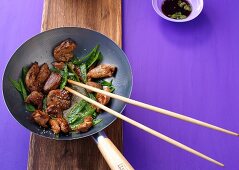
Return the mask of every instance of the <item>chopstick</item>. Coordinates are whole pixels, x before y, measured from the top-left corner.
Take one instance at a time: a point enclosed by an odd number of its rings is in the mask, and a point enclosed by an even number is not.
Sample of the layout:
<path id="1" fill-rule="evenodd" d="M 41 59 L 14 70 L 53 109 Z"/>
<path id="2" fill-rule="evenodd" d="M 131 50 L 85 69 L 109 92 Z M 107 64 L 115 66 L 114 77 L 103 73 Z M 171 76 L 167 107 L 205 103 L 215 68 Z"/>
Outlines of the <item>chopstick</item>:
<path id="1" fill-rule="evenodd" d="M 169 116 L 182 120 L 195 124 L 205 127 L 222 132 L 232 135 L 237 136 L 239 136 L 239 134 L 223 128 L 207 123 L 193 118 L 176 113 L 171 111 L 154 106 L 138 101 L 128 98 L 115 94 L 99 89 L 82 83 L 71 80 L 68 80 L 69 83 L 82 87 L 89 90 L 103 94 L 112 98 L 114 98 L 130 104 L 137 106 L 153 111 Z"/>
<path id="2" fill-rule="evenodd" d="M 66 90 L 75 95 L 92 104 L 98 107 L 115 116 L 137 127 L 159 138 L 165 141 L 182 149 L 200 157 L 211 162 L 216 164 L 220 166 L 224 166 L 225 165 L 221 163 L 199 152 L 179 142 L 164 135 L 142 124 L 121 114 L 99 103 L 91 99 L 76 91 L 68 87 L 65 87 L 65 91 Z"/>

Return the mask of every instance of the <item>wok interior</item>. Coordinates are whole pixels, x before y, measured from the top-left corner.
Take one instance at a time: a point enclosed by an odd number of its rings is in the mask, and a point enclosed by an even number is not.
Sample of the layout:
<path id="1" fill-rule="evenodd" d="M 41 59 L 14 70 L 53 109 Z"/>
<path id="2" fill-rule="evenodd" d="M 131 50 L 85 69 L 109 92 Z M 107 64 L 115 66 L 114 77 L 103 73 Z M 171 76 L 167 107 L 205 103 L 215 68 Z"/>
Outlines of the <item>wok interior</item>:
<path id="1" fill-rule="evenodd" d="M 48 129 L 44 129 L 30 120 L 29 121 L 31 113 L 27 112 L 25 109 L 23 101 L 20 95 L 12 86 L 9 80 L 9 77 L 16 79 L 20 76 L 21 70 L 23 66 L 29 65 L 36 60 L 40 64 L 46 63 L 50 66 L 53 61 L 52 50 L 58 43 L 68 38 L 73 39 L 78 44 L 75 52 L 76 56 L 84 56 L 99 43 L 103 58 L 102 63 L 109 63 L 117 66 L 117 73 L 113 79 L 113 83 L 116 89 L 113 93 L 128 97 L 130 96 L 132 85 L 132 76 L 129 63 L 123 51 L 111 40 L 101 34 L 90 30 L 71 27 L 73 28 L 60 28 L 41 33 L 24 43 L 15 53 L 10 60 L 5 70 L 3 82 L 3 92 L 6 104 L 9 110 L 16 120 L 25 127 L 34 133 L 47 137 L 62 140 L 67 140 L 85 137 L 93 134 L 103 129 L 113 122 L 117 118 L 105 112 L 100 113 L 97 118 L 103 118 L 102 122 L 91 128 L 88 132 L 80 133 L 61 134 L 57 137 Z M 125 105 L 122 101 L 112 99 L 108 107 L 109 107 L 118 112 L 122 112 L 125 106 Z"/>

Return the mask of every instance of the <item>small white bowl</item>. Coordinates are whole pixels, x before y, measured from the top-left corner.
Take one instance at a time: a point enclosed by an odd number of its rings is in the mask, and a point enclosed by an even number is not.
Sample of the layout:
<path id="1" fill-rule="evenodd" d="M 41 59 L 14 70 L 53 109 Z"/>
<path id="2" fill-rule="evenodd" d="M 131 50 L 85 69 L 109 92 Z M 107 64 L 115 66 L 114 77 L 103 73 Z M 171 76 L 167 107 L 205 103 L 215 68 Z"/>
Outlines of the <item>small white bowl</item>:
<path id="1" fill-rule="evenodd" d="M 161 8 L 163 3 L 166 0 L 152 0 L 152 4 L 154 9 L 158 15 L 165 19 L 169 21 L 176 22 L 186 22 L 192 20 L 198 16 L 201 12 L 203 8 L 203 0 L 187 0 L 190 4 L 192 8 L 192 12 L 191 13 L 187 18 L 183 19 L 173 19 L 168 17 L 164 15 Z"/>

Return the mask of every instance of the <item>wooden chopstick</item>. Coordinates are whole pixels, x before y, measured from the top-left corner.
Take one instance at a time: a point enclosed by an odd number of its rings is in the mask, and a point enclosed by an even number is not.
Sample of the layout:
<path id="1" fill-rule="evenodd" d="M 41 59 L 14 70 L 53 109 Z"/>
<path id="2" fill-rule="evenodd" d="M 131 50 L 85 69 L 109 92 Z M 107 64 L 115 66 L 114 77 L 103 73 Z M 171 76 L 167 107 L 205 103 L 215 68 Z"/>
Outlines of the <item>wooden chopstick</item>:
<path id="1" fill-rule="evenodd" d="M 220 166 L 224 166 L 225 165 L 221 163 L 199 152 L 179 142 L 164 135 L 142 124 L 121 114 L 99 103 L 91 99 L 76 91 L 68 87 L 65 87 L 65 91 L 66 90 L 75 95 L 92 104 L 98 107 L 115 116 L 137 127 L 159 138 L 167 142 L 180 148 L 198 156 L 204 159 L 216 164 Z"/>
<path id="2" fill-rule="evenodd" d="M 182 120 L 195 124 L 209 128 L 232 135 L 239 136 L 239 134 L 231 131 L 202 121 L 186 116 L 180 114 L 167 110 L 157 107 L 151 105 L 138 101 L 128 98 L 115 94 L 99 89 L 82 83 L 71 80 L 68 80 L 69 83 L 76 85 L 89 90 L 96 92 L 101 93 L 110 97 L 113 98 L 117 99 L 130 104 L 137 106 L 153 111 L 169 116 Z"/>

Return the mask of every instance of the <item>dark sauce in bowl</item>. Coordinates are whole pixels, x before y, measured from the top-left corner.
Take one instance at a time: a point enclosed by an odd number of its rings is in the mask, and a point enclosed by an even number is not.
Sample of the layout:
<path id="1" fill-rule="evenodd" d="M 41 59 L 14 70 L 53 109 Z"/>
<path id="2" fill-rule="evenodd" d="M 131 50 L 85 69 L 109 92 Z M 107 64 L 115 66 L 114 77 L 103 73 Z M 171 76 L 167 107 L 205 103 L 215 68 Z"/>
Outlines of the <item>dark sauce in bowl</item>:
<path id="1" fill-rule="evenodd" d="M 165 0 L 162 5 L 162 11 L 164 14 L 166 16 L 173 19 L 177 19 L 178 20 L 187 18 L 191 13 L 192 9 L 192 8 L 189 2 L 185 0 Z"/>

